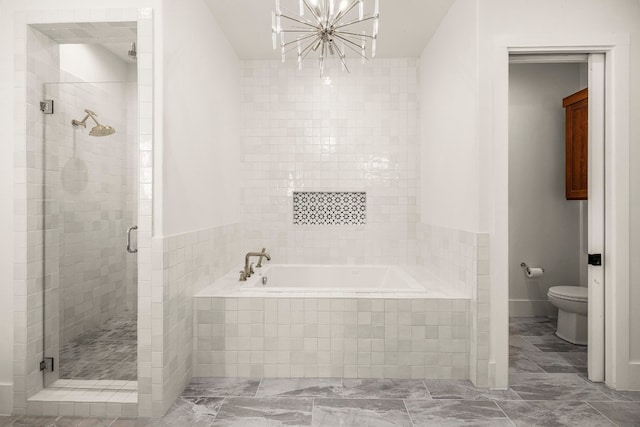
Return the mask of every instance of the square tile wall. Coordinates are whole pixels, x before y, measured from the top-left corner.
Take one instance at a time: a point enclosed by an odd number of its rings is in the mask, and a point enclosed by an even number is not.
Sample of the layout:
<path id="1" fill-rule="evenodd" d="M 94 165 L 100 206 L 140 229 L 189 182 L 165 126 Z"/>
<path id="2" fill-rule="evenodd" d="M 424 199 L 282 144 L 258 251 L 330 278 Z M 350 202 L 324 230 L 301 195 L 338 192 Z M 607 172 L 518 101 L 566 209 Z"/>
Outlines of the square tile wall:
<path id="1" fill-rule="evenodd" d="M 196 312 L 195 329 L 194 376 L 203 377 L 306 377 L 467 379 L 469 375 L 468 299 L 456 299 L 316 298 L 262 298 L 248 297 L 232 298 L 196 297 L 194 303 Z"/>
<path id="2" fill-rule="evenodd" d="M 415 231 L 416 211 L 418 106 L 417 85 L 417 61 L 413 59 L 376 59 L 364 65 L 355 60 L 350 63 L 351 74 L 336 72 L 322 79 L 313 65 L 299 72 L 295 64 L 276 61 L 242 61 L 242 168 L 243 174 L 242 193 L 243 252 L 267 247 L 275 263 L 313 263 L 356 264 L 361 263 L 406 264 L 410 257 L 410 241 Z M 367 192 L 367 225 L 338 226 L 324 225 L 292 225 L 292 199 L 294 191 Z"/>
<path id="3" fill-rule="evenodd" d="M 162 238 L 154 238 L 154 283 L 152 293 L 152 306 L 154 329 L 152 340 L 151 369 L 157 374 L 152 377 L 151 389 L 156 391 L 153 393 L 152 416 L 161 416 L 170 408 L 182 392 L 192 376 L 193 344 L 193 295 L 230 271 L 234 265 L 239 264 L 240 244 L 240 224 L 233 224 Z"/>
<path id="4" fill-rule="evenodd" d="M 417 263 L 440 279 L 450 287 L 470 298 L 470 320 L 469 324 L 470 356 L 470 378 L 475 385 L 481 387 L 488 387 L 489 339 L 489 312 L 490 306 L 489 293 L 490 283 L 489 260 L 489 233 L 477 233 L 419 223 L 417 227 L 416 241 Z"/>

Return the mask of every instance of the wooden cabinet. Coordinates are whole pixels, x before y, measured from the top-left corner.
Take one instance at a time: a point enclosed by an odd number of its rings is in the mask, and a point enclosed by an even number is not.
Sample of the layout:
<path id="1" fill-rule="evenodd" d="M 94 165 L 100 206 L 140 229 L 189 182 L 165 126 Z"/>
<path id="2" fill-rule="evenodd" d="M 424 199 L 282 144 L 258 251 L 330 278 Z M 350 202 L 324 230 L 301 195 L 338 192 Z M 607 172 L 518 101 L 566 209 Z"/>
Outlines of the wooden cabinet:
<path id="1" fill-rule="evenodd" d="M 566 114 L 565 125 L 566 151 L 565 159 L 566 167 L 566 200 L 586 200 L 588 193 L 588 89 L 584 89 L 563 99 L 563 105 Z"/>

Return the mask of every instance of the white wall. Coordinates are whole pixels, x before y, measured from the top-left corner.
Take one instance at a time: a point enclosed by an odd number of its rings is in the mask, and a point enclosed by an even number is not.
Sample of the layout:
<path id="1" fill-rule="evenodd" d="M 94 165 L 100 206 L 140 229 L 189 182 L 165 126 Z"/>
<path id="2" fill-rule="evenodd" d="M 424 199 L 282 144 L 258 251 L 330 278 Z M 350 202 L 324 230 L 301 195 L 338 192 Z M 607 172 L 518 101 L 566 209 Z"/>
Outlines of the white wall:
<path id="1" fill-rule="evenodd" d="M 511 64 L 509 76 L 509 279 L 510 316 L 542 316 L 556 313 L 547 301 L 546 292 L 550 286 L 567 285 L 587 285 L 580 281 L 581 202 L 565 199 L 565 112 L 562 106 L 562 99 L 580 90 L 580 64 Z M 521 261 L 533 266 L 545 268 L 544 277 L 536 279 L 528 279 L 520 265 Z"/>
<path id="2" fill-rule="evenodd" d="M 164 24 L 164 68 L 163 171 L 163 235 L 170 235 L 238 222 L 240 211 L 239 163 L 240 159 L 240 62 L 216 22 L 213 16 L 202 0 L 193 0 L 177 2 L 164 0 L 163 4 Z"/>
<path id="3" fill-rule="evenodd" d="M 478 107 L 477 89 L 478 67 L 476 62 L 477 42 L 476 2 L 467 0 L 454 3 L 435 34 L 421 55 L 420 63 L 420 218 L 422 223 L 444 227 L 472 231 L 478 231 L 478 203 L 480 187 L 477 180 L 479 163 L 478 156 L 478 131 L 477 127 Z"/>
<path id="4" fill-rule="evenodd" d="M 135 81 L 135 63 L 131 62 L 129 64 L 102 46 L 94 44 L 60 44 L 60 69 L 69 73 L 77 77 L 82 81 L 91 82 L 114 82 Z"/>

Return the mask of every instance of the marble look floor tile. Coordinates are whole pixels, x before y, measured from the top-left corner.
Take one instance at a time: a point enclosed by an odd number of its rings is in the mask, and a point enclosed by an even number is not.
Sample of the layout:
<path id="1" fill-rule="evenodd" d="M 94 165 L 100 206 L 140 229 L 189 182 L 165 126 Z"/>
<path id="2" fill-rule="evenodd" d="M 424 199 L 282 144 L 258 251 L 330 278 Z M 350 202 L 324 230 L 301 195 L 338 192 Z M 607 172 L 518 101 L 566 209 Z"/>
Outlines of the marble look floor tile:
<path id="1" fill-rule="evenodd" d="M 505 401 L 497 403 L 507 415 L 518 426 L 567 426 L 596 427 L 615 426 L 608 419 L 584 402 L 546 401 Z"/>
<path id="2" fill-rule="evenodd" d="M 469 380 L 430 380 L 426 379 L 425 383 L 430 394 L 433 399 L 490 400 L 509 400 L 514 399 L 519 400 L 519 396 L 511 390 L 492 390 L 485 388 L 476 388 Z"/>
<path id="3" fill-rule="evenodd" d="M 260 383 L 260 379 L 228 378 L 193 378 L 183 392 L 183 396 L 200 397 L 208 396 L 211 397 L 224 397 L 228 396 L 243 397 L 254 397 Z"/>
<path id="4" fill-rule="evenodd" d="M 520 354 L 510 355 L 509 358 L 509 373 L 528 372 L 545 372 L 541 367 L 529 359 L 523 354 L 519 353 Z"/>
<path id="5" fill-rule="evenodd" d="M 332 427 L 339 426 L 362 427 L 378 427 L 411 426 L 412 424 L 404 404 L 402 400 L 378 399 L 314 399 L 313 414 L 313 427 Z"/>
<path id="6" fill-rule="evenodd" d="M 288 399 L 278 398 L 251 398 L 235 397 L 233 398 L 226 398 L 214 422 L 213 426 L 236 426 L 240 427 L 259 426 L 311 426 L 312 414 L 313 400 L 305 398 Z"/>
<path id="7" fill-rule="evenodd" d="M 640 391 L 632 391 L 614 390 L 610 388 L 604 383 L 594 383 L 589 380 L 587 374 L 580 374 L 579 376 L 614 401 L 640 402 Z"/>
<path id="8" fill-rule="evenodd" d="M 22 417 L 18 416 L 8 416 L 0 415 L 0 427 L 7 427 L 12 426 L 14 422 L 20 418 Z"/>
<path id="9" fill-rule="evenodd" d="M 55 422 L 54 426 L 57 427 L 108 427 L 114 422 L 115 418 L 94 418 L 72 417 L 59 417 Z"/>
<path id="10" fill-rule="evenodd" d="M 512 389 L 524 400 L 572 400 L 576 401 L 587 400 L 610 400 L 606 395 L 580 377 L 576 374 L 563 374 L 518 373 L 510 375 L 510 384 Z"/>
<path id="11" fill-rule="evenodd" d="M 492 401 L 447 400 L 406 400 L 405 403 L 414 426 L 459 426 L 463 425 L 484 426 L 511 426 L 513 425 L 500 408 Z"/>
<path id="12" fill-rule="evenodd" d="M 519 335 L 511 335 L 509 338 L 509 346 L 510 354 L 520 352 L 541 351 L 537 347 L 525 340 Z"/>
<path id="13" fill-rule="evenodd" d="M 640 402 L 587 402 L 599 412 L 612 421 L 619 427 L 635 427 L 640 426 Z"/>
<path id="14" fill-rule="evenodd" d="M 510 318 L 509 325 L 509 331 L 510 335 L 533 336 L 541 336 L 555 333 L 556 329 L 556 321 L 548 318 Z"/>
<path id="15" fill-rule="evenodd" d="M 555 353 L 538 351 L 536 352 L 528 352 L 525 357 L 542 368 L 550 370 L 560 368 L 587 368 L 587 353 L 573 353 L 569 352 L 563 353 Z"/>
<path id="16" fill-rule="evenodd" d="M 430 399 L 431 397 L 422 380 L 396 379 L 343 379 L 343 397 L 348 398 L 372 398 L 395 399 Z"/>
<path id="17" fill-rule="evenodd" d="M 554 335 L 548 335 L 544 336 L 523 336 L 524 340 L 532 344 L 543 352 L 573 352 L 586 353 L 587 349 L 587 346 L 576 345 L 565 341 Z"/>
<path id="18" fill-rule="evenodd" d="M 112 423 L 110 427 L 153 427 L 158 426 L 158 419 L 138 418 L 118 418 Z"/>
<path id="19" fill-rule="evenodd" d="M 58 417 L 42 417 L 26 416 L 22 416 L 17 419 L 13 422 L 12 426 L 21 427 L 44 427 L 53 426 L 55 422 Z"/>
<path id="20" fill-rule="evenodd" d="M 270 378 L 268 379 L 263 379 L 260 384 L 256 393 L 256 397 L 321 397 L 330 398 L 342 396 L 342 378 Z"/>
<path id="21" fill-rule="evenodd" d="M 207 426 L 212 424 L 219 411 L 224 399 L 223 397 L 179 397 L 173 406 L 163 418 L 162 421 L 165 425 L 198 425 Z"/>

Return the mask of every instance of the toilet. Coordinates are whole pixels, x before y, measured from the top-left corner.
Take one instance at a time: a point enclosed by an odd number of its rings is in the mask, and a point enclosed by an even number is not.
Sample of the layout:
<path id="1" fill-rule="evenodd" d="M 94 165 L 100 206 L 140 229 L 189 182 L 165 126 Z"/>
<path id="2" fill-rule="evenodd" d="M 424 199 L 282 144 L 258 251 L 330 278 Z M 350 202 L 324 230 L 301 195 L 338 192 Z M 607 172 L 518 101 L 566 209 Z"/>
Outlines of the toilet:
<path id="1" fill-rule="evenodd" d="M 577 286 L 555 286 L 548 289 L 547 295 L 549 300 L 554 306 L 558 308 L 558 318 L 556 335 L 562 339 L 571 343 L 579 345 L 587 345 L 588 335 L 588 324 L 587 320 L 588 300 L 588 288 Z"/>

